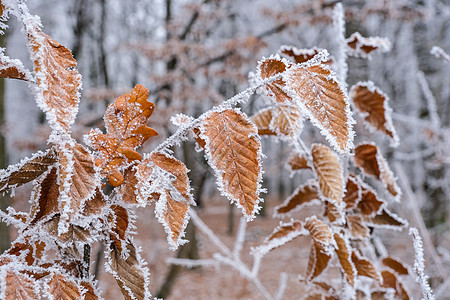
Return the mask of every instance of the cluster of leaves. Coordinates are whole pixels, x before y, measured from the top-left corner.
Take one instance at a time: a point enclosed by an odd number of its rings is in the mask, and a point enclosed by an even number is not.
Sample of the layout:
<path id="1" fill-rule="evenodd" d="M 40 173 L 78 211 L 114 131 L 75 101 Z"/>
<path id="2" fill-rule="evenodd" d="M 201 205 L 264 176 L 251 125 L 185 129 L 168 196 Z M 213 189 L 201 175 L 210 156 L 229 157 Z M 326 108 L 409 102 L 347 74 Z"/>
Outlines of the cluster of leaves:
<path id="1" fill-rule="evenodd" d="M 168 149 L 192 136 L 204 152 L 208 163 L 215 173 L 219 191 L 240 208 L 248 220 L 253 219 L 259 209 L 262 176 L 260 135 L 271 135 L 291 141 L 295 151 L 289 162 L 293 170 L 310 169 L 315 178 L 299 188 L 281 205 L 276 208 L 276 217 L 284 217 L 306 205 L 317 203 L 325 207 L 325 217 L 313 216 L 280 224 L 262 246 L 254 247 L 253 254 L 260 258 L 270 251 L 299 236 L 311 235 L 312 243 L 306 278 L 311 299 L 337 299 L 344 291 L 381 296 L 392 293 L 409 298 L 398 276 L 409 273 L 402 263 L 391 257 L 376 257 L 374 248 L 369 242 L 374 227 L 400 229 L 408 223 L 389 210 L 386 203 L 362 177 L 348 171 L 331 148 L 323 144 L 312 144 L 309 150 L 300 138 L 305 115 L 318 128 L 337 152 L 347 155 L 353 151 L 353 162 L 364 174 L 377 178 L 395 200 L 402 194 L 386 161 L 377 146 L 370 142 L 353 147 L 353 119 L 350 101 L 343 83 L 339 82 L 332 70 L 336 61 L 321 49 L 299 49 L 284 46 L 278 54 L 262 60 L 253 76 L 254 86 L 195 119 L 179 114 L 172 121 L 179 129 L 150 153 L 142 155 L 135 151 L 157 132 L 146 125 L 156 106 L 148 100 L 149 90 L 137 84 L 130 93 L 121 96 L 108 106 L 104 117 L 106 130 L 93 129 L 84 137 L 85 147 L 71 136 L 71 127 L 77 114 L 81 79 L 70 51 L 41 31 L 39 18 L 30 14 L 24 2 L 3 0 L 0 5 L 3 21 L 11 14 L 17 17 L 26 35 L 34 72 L 27 70 L 20 61 L 12 59 L 0 52 L 0 77 L 27 81 L 39 107 L 43 110 L 52 129 L 48 142 L 50 146 L 45 152 L 39 152 L 0 172 L 0 193 L 30 182 L 33 186 L 30 212 L 17 212 L 10 208 L 7 213 L 1 212 L 2 219 L 18 228 L 18 236 L 9 250 L 0 256 L 0 278 L 5 284 L 0 287 L 0 296 L 7 299 L 17 298 L 34 299 L 43 294 L 50 298 L 67 299 L 96 299 L 101 297 L 89 270 L 90 249 L 96 243 L 105 243 L 106 270 L 114 276 L 126 299 L 149 299 L 149 272 L 133 239 L 136 208 L 155 203 L 155 215 L 165 228 L 169 245 L 174 248 L 184 243 L 183 236 L 189 217 L 190 206 L 194 205 L 187 167 Z M 392 124 L 387 96 L 370 82 L 361 82 L 351 88 L 350 95 L 354 107 L 370 127 L 383 133 L 396 143 L 398 139 Z M 356 33 L 346 40 L 346 53 L 367 58 L 373 52 L 385 52 L 390 44 L 382 38 L 365 38 Z M 260 87 L 271 104 L 251 118 L 235 107 Z M 345 281 L 327 283 L 316 280 L 332 262 L 336 256 Z M 112 191 L 105 193 L 107 183 Z"/>
<path id="2" fill-rule="evenodd" d="M 383 133 L 395 147 L 399 141 L 392 123 L 388 97 L 371 82 L 359 82 L 350 89 L 350 101 L 346 95 L 346 91 L 329 69 L 336 68 L 334 58 L 320 57 L 322 49 L 300 49 L 290 46 L 283 46 L 279 52 L 285 57 L 273 56 L 260 62 L 256 77 L 265 78 L 278 74 L 282 74 L 279 80 L 265 86 L 264 92 L 271 105 L 252 116 L 260 135 L 270 135 L 290 141 L 295 149 L 287 162 L 293 172 L 309 170 L 314 178 L 300 186 L 280 205 L 275 208 L 274 217 L 285 218 L 309 205 L 318 205 L 324 207 L 324 217 L 313 215 L 303 220 L 292 219 L 279 225 L 261 246 L 252 248 L 253 255 L 261 258 L 269 252 L 301 236 L 311 236 L 311 247 L 307 269 L 304 279 L 308 292 L 304 299 L 327 299 L 358 298 L 385 299 L 393 296 L 409 300 L 409 296 L 401 282 L 400 275 L 408 275 L 408 269 L 398 260 L 389 256 L 378 255 L 371 241 L 375 228 L 402 230 L 408 222 L 388 209 L 388 205 L 363 178 L 367 176 L 377 178 L 394 202 L 400 200 L 401 192 L 387 163 L 377 146 L 371 142 L 362 143 L 353 149 L 352 116 L 350 106 L 361 116 L 361 121 L 370 129 Z M 345 52 L 349 55 L 368 58 L 374 52 L 385 52 L 391 47 L 388 40 L 377 37 L 364 38 L 358 32 L 346 39 Z M 307 116 L 321 131 L 338 152 L 350 155 L 356 169 L 352 171 L 345 156 L 340 158 L 325 144 L 313 144 L 309 147 L 299 138 L 303 125 L 303 115 Z M 333 265 L 340 269 L 343 278 L 325 274 Z M 361 175 L 354 173 L 359 169 Z"/>

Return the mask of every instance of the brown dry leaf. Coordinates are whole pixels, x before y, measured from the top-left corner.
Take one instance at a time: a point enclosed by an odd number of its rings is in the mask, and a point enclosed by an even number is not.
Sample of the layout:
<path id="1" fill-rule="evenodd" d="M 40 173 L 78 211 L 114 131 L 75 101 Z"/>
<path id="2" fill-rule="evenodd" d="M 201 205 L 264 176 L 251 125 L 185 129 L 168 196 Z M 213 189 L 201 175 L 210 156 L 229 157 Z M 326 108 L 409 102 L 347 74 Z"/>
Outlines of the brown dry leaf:
<path id="1" fill-rule="evenodd" d="M 313 144 L 311 151 L 314 169 L 318 177 L 319 185 L 322 196 L 336 204 L 341 205 L 344 191 L 344 184 L 341 166 L 337 156 L 333 152 L 330 148 L 322 144 Z"/>
<path id="2" fill-rule="evenodd" d="M 32 77 L 31 73 L 24 67 L 21 61 L 16 59 L 12 59 L 2 53 L 0 53 L 0 78 L 7 78 L 23 80 L 29 81 Z M 0 11 L 0 17 L 2 14 L 1 9 Z"/>
<path id="3" fill-rule="evenodd" d="M 137 299 L 144 299 L 147 293 L 149 294 L 146 284 L 147 271 L 140 265 L 134 245 L 128 242 L 127 249 L 129 252 L 129 256 L 125 259 L 122 258 L 120 252 L 111 244 L 111 254 L 110 252 L 108 262 L 112 271 L 114 272 L 113 275 L 121 289 L 123 295 L 126 300 Z"/>
<path id="4" fill-rule="evenodd" d="M 252 253 L 262 256 L 274 249 L 275 249 L 287 243 L 304 234 L 302 223 L 299 221 L 291 221 L 293 222 L 281 224 L 275 228 L 271 235 L 265 240 L 263 244 L 257 247 L 252 249 Z"/>
<path id="5" fill-rule="evenodd" d="M 98 300 L 99 298 L 99 296 L 97 295 L 92 283 L 87 281 L 82 281 L 80 285 L 84 290 L 81 295 L 83 298 L 81 299 L 88 300 Z"/>
<path id="6" fill-rule="evenodd" d="M 389 51 L 391 47 L 389 40 L 385 38 L 375 37 L 363 37 L 360 33 L 356 32 L 346 39 L 347 45 L 348 46 L 347 51 L 349 54 L 357 57 L 361 56 L 362 57 L 367 57 L 375 51 L 379 52 L 384 53 Z"/>
<path id="7" fill-rule="evenodd" d="M 333 243 L 333 239 L 331 230 L 329 226 L 316 218 L 317 217 L 313 216 L 308 218 L 305 221 L 304 226 L 309 232 L 315 243 L 317 243 L 323 246 L 324 248 L 327 247 Z"/>
<path id="8" fill-rule="evenodd" d="M 328 265 L 329 260 L 331 259 L 331 255 L 328 254 L 324 251 L 322 246 L 318 243 L 314 242 L 311 249 L 307 268 L 307 273 L 306 277 L 308 280 L 312 280 L 318 276 L 325 270 Z"/>
<path id="9" fill-rule="evenodd" d="M 66 277 L 60 274 L 54 274 L 48 284 L 47 292 L 55 298 L 53 299 L 64 300 L 78 300 L 81 296 L 81 292 L 79 288 L 77 283 L 72 279 Z"/>
<path id="10" fill-rule="evenodd" d="M 163 225 L 168 235 L 168 240 L 171 245 L 176 247 L 183 242 L 182 238 L 189 219 L 188 211 L 191 204 L 195 204 L 192 198 L 189 179 L 187 173 L 187 169 L 183 162 L 173 157 L 166 154 L 155 152 L 149 157 L 155 166 L 167 172 L 175 178 L 171 183 L 173 190 L 163 189 L 160 191 L 161 195 L 155 208 L 158 219 Z M 142 163 L 146 163 L 145 159 Z"/>
<path id="11" fill-rule="evenodd" d="M 306 184 L 301 186 L 295 190 L 293 194 L 288 197 L 283 203 L 275 208 L 275 216 L 283 216 L 287 214 L 291 213 L 299 209 L 305 205 L 310 203 L 314 200 L 319 198 L 317 187 L 313 184 Z"/>
<path id="12" fill-rule="evenodd" d="M 407 275 L 409 274 L 408 270 L 400 261 L 389 256 L 390 257 L 387 257 L 383 258 L 382 263 L 393 270 L 398 274 L 403 275 Z"/>
<path id="13" fill-rule="evenodd" d="M 390 137 L 395 143 L 398 142 L 398 137 L 392 123 L 391 112 L 392 111 L 388 104 L 389 99 L 383 92 L 370 81 L 368 82 L 360 82 L 352 87 L 349 94 L 352 99 L 354 104 L 359 111 L 363 114 L 365 121 L 377 130 L 382 132 Z"/>
<path id="14" fill-rule="evenodd" d="M 300 49 L 293 46 L 284 46 L 280 49 L 280 53 L 286 56 L 294 61 L 295 63 L 300 64 L 308 61 L 318 54 L 318 53 L 322 51 L 323 49 L 316 48 L 306 49 Z M 331 65 L 335 62 L 333 57 L 329 57 L 327 60 L 322 62 L 322 63 L 327 65 Z"/>
<path id="15" fill-rule="evenodd" d="M 347 219 L 347 223 L 349 231 L 349 232 L 353 238 L 361 239 L 366 238 L 369 236 L 369 230 L 363 222 L 361 216 L 357 215 L 350 215 L 345 219 Z"/>
<path id="16" fill-rule="evenodd" d="M 290 67 L 287 74 L 284 78 L 289 94 L 301 108 L 303 112 L 310 118 L 314 125 L 321 129 L 321 132 L 327 139 L 339 152 L 347 154 L 353 146 L 353 135 L 352 124 L 355 123 L 352 117 L 348 99 L 345 90 L 341 87 L 328 68 L 320 64 L 305 66 L 300 65 Z"/>
<path id="17" fill-rule="evenodd" d="M 87 200 L 84 205 L 82 213 L 84 214 L 82 215 L 89 216 L 95 214 L 100 214 L 107 203 L 105 198 L 102 192 L 98 187 L 95 192 L 94 196 Z"/>
<path id="18" fill-rule="evenodd" d="M 252 121 L 254 122 L 258 129 L 258 134 L 263 135 L 276 135 L 280 137 L 288 137 L 293 138 L 297 137 L 300 133 L 303 127 L 303 122 L 301 112 L 298 108 L 294 106 L 284 105 L 280 105 L 276 107 L 270 107 L 262 110 L 252 117 Z"/>
<path id="19" fill-rule="evenodd" d="M 359 276 L 365 276 L 373 279 L 377 281 L 381 281 L 381 277 L 371 262 L 365 258 L 363 258 L 359 257 L 353 250 L 351 257 L 352 261 L 356 268 L 358 277 Z"/>
<path id="20" fill-rule="evenodd" d="M 43 218 L 52 214 L 58 212 L 59 186 L 57 180 L 57 168 L 52 168 L 47 174 L 40 184 L 35 187 L 35 193 L 33 193 L 35 197 L 30 213 L 30 217 L 32 218 L 32 225 L 38 221 Z"/>
<path id="21" fill-rule="evenodd" d="M 11 269 L 7 271 L 4 280 L 3 284 L 5 285 L 4 296 L 4 300 L 30 300 L 39 299 L 37 291 L 37 284 L 34 279 L 24 274 L 19 273 Z"/>
<path id="22" fill-rule="evenodd" d="M 257 136 L 257 129 L 245 114 L 233 109 L 229 109 L 221 112 L 213 112 L 209 114 L 207 118 L 203 120 L 200 128 L 201 132 L 201 136 L 206 142 L 206 153 L 209 163 L 213 168 L 218 179 L 219 188 L 224 195 L 231 200 L 236 202 L 237 206 L 242 208 L 243 212 L 249 219 L 253 218 L 258 209 L 259 195 L 259 187 L 261 180 L 261 143 Z"/>
<path id="23" fill-rule="evenodd" d="M 96 189 L 100 184 L 99 180 L 96 177 L 96 173 L 94 167 L 94 160 L 91 154 L 81 145 L 76 142 L 73 146 L 71 143 L 64 145 L 58 145 L 59 158 L 58 159 L 59 167 L 58 182 L 67 182 L 70 186 L 62 185 L 59 186 L 59 201 L 63 212 L 64 211 L 70 211 L 72 215 L 78 213 L 88 199 L 93 197 Z"/>
<path id="24" fill-rule="evenodd" d="M 24 159 L 17 164 L 9 166 L 6 170 L 0 170 L 0 192 L 3 192 L 11 188 L 17 187 L 29 182 L 37 178 L 51 167 L 57 160 L 57 156 L 54 147 L 44 152 L 40 151 L 34 154 L 29 158 Z"/>
<path id="25" fill-rule="evenodd" d="M 308 163 L 308 158 L 305 153 L 301 154 L 300 154 L 293 152 L 288 160 L 288 164 L 291 168 L 291 170 L 310 169 L 310 167 Z"/>
<path id="26" fill-rule="evenodd" d="M 34 264 L 36 260 L 41 258 L 44 252 L 46 244 L 40 241 L 35 241 L 31 242 L 28 236 L 23 239 L 25 240 L 17 241 L 13 242 L 11 246 L 5 253 L 11 255 L 20 256 L 26 252 L 25 258 L 25 262 L 30 266 Z"/>
<path id="27" fill-rule="evenodd" d="M 326 201 L 326 214 L 331 223 L 336 222 L 340 224 L 342 224 L 345 222 L 344 215 L 345 214 L 341 207 L 339 207 L 332 202 Z"/>
<path id="28" fill-rule="evenodd" d="M 280 59 L 275 57 L 271 57 L 260 61 L 258 66 L 259 76 L 263 79 L 267 79 L 271 77 L 286 71 L 287 67 L 288 67 L 284 61 Z M 279 78 L 266 85 L 266 89 L 269 97 L 273 98 L 276 102 L 281 103 L 291 102 L 292 98 L 286 94 L 285 90 L 284 92 L 285 83 L 282 78 Z"/>
<path id="29" fill-rule="evenodd" d="M 383 200 L 379 200 L 377 196 L 373 190 L 367 186 L 368 187 L 362 187 L 361 198 L 362 199 L 358 202 L 357 206 L 361 211 L 364 215 L 373 215 L 378 213 L 385 202 Z"/>
<path id="30" fill-rule="evenodd" d="M 133 167 L 135 166 L 131 166 L 124 171 L 124 182 L 120 187 L 118 192 L 122 195 L 122 199 L 125 203 L 130 204 L 138 204 L 137 196 L 138 190 L 137 186 L 139 182 L 136 176 L 136 172 L 137 172 L 136 168 Z"/>
<path id="31" fill-rule="evenodd" d="M 397 198 L 401 196 L 401 192 L 395 181 L 395 178 L 386 161 L 379 150 L 376 145 L 372 144 L 362 144 L 355 148 L 355 154 L 354 159 L 357 166 L 363 170 L 366 174 L 374 176 L 382 182 L 389 192 L 392 195 Z"/>
<path id="32" fill-rule="evenodd" d="M 385 270 L 381 272 L 381 273 L 383 280 L 383 282 L 382 287 L 389 288 L 391 288 L 395 290 L 398 297 L 403 300 L 409 300 L 410 298 L 408 294 L 404 288 L 402 284 L 398 279 L 396 275 L 389 271 Z"/>
<path id="33" fill-rule="evenodd" d="M 349 210 L 355 208 L 357 204 L 361 199 L 361 192 L 362 190 L 358 180 L 355 175 L 351 174 L 348 176 L 346 185 L 345 189 L 346 191 L 343 200 L 346 204 L 345 210 Z"/>
<path id="34" fill-rule="evenodd" d="M 79 95 L 79 90 L 81 87 L 81 76 L 76 68 L 77 64 L 70 51 L 47 35 L 39 30 L 35 23 L 31 22 L 25 25 L 34 63 L 37 82 L 39 90 L 38 103 L 39 107 L 47 114 L 47 119 L 53 130 L 63 130 L 67 132 L 74 121 L 78 111 Z"/>
<path id="35" fill-rule="evenodd" d="M 62 234 L 58 234 L 58 227 L 60 219 L 59 213 L 58 215 L 56 215 L 50 220 L 42 224 L 42 228 L 44 228 L 47 232 L 56 237 L 57 237 L 60 242 L 64 244 L 76 242 L 80 242 L 85 243 L 90 239 L 90 234 L 89 230 L 77 225 L 70 224 L 67 231 Z"/>
<path id="36" fill-rule="evenodd" d="M 141 160 L 141 155 L 134 150 L 140 146 L 151 137 L 156 136 L 157 132 L 151 128 L 146 126 L 146 122 L 153 112 L 155 104 L 147 100 L 149 92 L 146 88 L 141 85 L 136 85 L 129 94 L 125 94 L 117 98 L 114 103 L 109 105 L 105 113 L 105 124 L 107 133 L 103 134 L 98 130 L 91 130 L 88 135 L 87 139 L 90 143 L 92 148 L 100 152 L 100 157 L 96 162 L 102 170 L 103 175 L 106 175 L 109 183 L 113 186 L 118 186 L 122 184 L 124 180 L 123 176 L 120 171 L 120 168 L 129 161 L 137 160 Z"/>
<path id="37" fill-rule="evenodd" d="M 108 217 L 109 228 L 112 230 L 110 237 L 119 253 L 122 253 L 122 243 L 126 242 L 126 233 L 128 228 L 129 222 L 128 210 L 124 207 L 119 205 L 112 205 L 110 209 L 111 213 Z"/>
<path id="38" fill-rule="evenodd" d="M 354 282 L 356 274 L 356 270 L 354 265 L 351 259 L 351 249 L 344 237 L 337 233 L 335 233 L 334 238 L 337 244 L 336 254 L 337 254 L 343 272 L 345 273 L 347 282 L 352 286 L 354 286 Z"/>
<path id="39" fill-rule="evenodd" d="M 383 208 L 380 213 L 374 216 L 371 216 L 365 219 L 365 222 L 372 226 L 377 227 L 381 227 L 395 229 L 400 229 L 406 226 L 407 226 L 408 222 L 397 215 L 391 212 L 387 209 Z"/>

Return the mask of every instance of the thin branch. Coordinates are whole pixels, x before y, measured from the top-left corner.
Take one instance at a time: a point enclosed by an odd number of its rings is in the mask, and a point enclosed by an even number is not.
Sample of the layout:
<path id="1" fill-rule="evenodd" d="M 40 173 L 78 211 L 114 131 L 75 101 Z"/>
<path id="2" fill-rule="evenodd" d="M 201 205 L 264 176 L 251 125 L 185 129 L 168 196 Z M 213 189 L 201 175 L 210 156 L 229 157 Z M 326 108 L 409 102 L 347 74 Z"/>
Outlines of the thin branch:
<path id="1" fill-rule="evenodd" d="M 246 229 L 247 226 L 247 222 L 245 217 L 241 217 L 239 225 L 233 250 L 233 255 L 234 257 L 239 258 L 242 250 L 245 239 Z"/>
<path id="2" fill-rule="evenodd" d="M 283 297 L 287 284 L 288 275 L 284 272 L 280 274 L 279 286 L 277 292 L 274 297 L 274 300 L 281 300 Z"/>

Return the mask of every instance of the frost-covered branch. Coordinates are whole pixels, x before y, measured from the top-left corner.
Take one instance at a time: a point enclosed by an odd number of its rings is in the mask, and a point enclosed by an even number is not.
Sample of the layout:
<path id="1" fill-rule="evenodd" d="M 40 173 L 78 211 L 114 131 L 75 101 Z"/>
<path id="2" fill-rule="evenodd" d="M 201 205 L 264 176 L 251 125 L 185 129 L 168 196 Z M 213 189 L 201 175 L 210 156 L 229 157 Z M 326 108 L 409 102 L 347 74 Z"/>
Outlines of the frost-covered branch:
<path id="1" fill-rule="evenodd" d="M 438 58 L 442 58 L 448 63 L 450 63 L 450 55 L 446 53 L 443 49 L 437 46 L 433 46 L 433 47 L 430 52 L 430 54 L 431 54 Z"/>
<path id="2" fill-rule="evenodd" d="M 427 102 L 428 111 L 430 115 L 430 119 L 432 123 L 435 130 L 439 130 L 440 126 L 440 119 L 437 110 L 436 100 L 430 89 L 429 85 L 426 79 L 424 74 L 420 71 L 417 75 L 419 83 L 422 89 L 425 98 Z"/>
<path id="3" fill-rule="evenodd" d="M 344 11 L 342 3 L 337 3 L 333 11 L 333 24 L 336 31 L 336 38 L 338 42 L 338 50 L 339 54 L 337 58 L 337 70 L 338 78 L 345 87 L 346 83 L 348 68 L 347 61 L 346 45 L 345 32 L 345 20 Z"/>
<path id="4" fill-rule="evenodd" d="M 424 256 L 423 245 L 422 240 L 417 229 L 412 227 L 409 231 L 409 234 L 413 236 L 414 244 L 413 242 L 415 255 L 414 269 L 417 275 L 416 281 L 421 285 L 423 295 L 423 299 L 428 300 L 434 300 L 435 298 L 428 282 L 428 277 L 425 273 L 424 260 Z"/>

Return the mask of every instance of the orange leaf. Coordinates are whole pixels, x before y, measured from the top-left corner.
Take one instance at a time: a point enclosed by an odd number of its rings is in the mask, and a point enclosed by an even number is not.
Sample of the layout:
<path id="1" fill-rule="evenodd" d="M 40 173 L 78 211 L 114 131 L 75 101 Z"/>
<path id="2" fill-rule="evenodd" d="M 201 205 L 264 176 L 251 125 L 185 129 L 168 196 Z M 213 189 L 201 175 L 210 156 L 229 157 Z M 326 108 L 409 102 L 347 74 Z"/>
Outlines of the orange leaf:
<path id="1" fill-rule="evenodd" d="M 401 195 L 401 192 L 395 181 L 395 178 L 386 161 L 379 150 L 376 145 L 372 144 L 362 144 L 355 148 L 355 154 L 354 159 L 357 166 L 362 169 L 365 173 L 373 176 L 380 180 L 391 194 L 398 199 Z"/>
<path id="2" fill-rule="evenodd" d="M 252 117 L 252 119 L 255 123 L 258 129 L 258 134 L 263 135 L 276 135 L 280 137 L 285 137 L 296 138 L 300 133 L 303 127 L 303 123 L 301 113 L 297 107 L 293 106 L 284 105 L 280 105 L 277 107 L 270 107 L 262 110 Z"/>
<path id="3" fill-rule="evenodd" d="M 361 199 L 361 187 L 358 180 L 354 174 L 350 174 L 347 179 L 347 181 L 345 189 L 346 191 L 343 200 L 346 204 L 346 205 L 345 209 L 349 210 L 355 208 L 357 204 Z"/>
<path id="4" fill-rule="evenodd" d="M 117 205 L 111 205 L 111 212 L 108 218 L 109 228 L 111 229 L 111 233 L 110 237 L 119 253 L 122 253 L 122 246 L 126 241 L 126 233 L 128 229 L 129 223 L 129 218 L 127 209 L 125 207 Z"/>
<path id="5" fill-rule="evenodd" d="M 354 286 L 354 281 L 356 274 L 356 270 L 351 259 L 351 249 L 347 241 L 339 234 L 335 232 L 334 237 L 336 242 L 338 247 L 337 246 L 336 252 L 339 261 L 346 278 L 347 282 L 352 286 Z"/>
<path id="6" fill-rule="evenodd" d="M 81 292 L 76 281 L 72 279 L 66 277 L 60 274 L 54 274 L 51 279 L 48 283 L 47 292 L 52 295 L 54 299 L 65 300 L 78 300 L 81 296 Z"/>
<path id="7" fill-rule="evenodd" d="M 6 272 L 6 276 L 2 280 L 5 286 L 4 295 L 4 300 L 30 300 L 39 299 L 38 289 L 38 285 L 36 281 L 32 278 L 24 274 L 19 273 L 16 271 L 11 269 Z"/>
<path id="8" fill-rule="evenodd" d="M 83 289 L 81 296 L 82 296 L 82 299 L 87 300 L 98 300 L 99 298 L 91 282 L 83 281 L 80 284 Z"/>
<path id="9" fill-rule="evenodd" d="M 384 53 L 390 51 L 391 45 L 388 39 L 384 38 L 376 37 L 367 37 L 369 38 L 363 37 L 360 33 L 356 32 L 346 39 L 347 45 L 348 46 L 347 51 L 350 55 L 357 57 L 361 57 L 366 58 L 375 51 L 377 52 Z"/>
<path id="10" fill-rule="evenodd" d="M 34 194 L 33 204 L 31 208 L 30 215 L 32 219 L 32 224 L 36 223 L 36 222 L 45 217 L 57 212 L 59 210 L 58 206 L 59 190 L 59 186 L 57 182 L 57 168 L 52 168 L 47 174 L 44 179 L 40 182 L 38 186 L 35 186 L 33 196 Z"/>
<path id="11" fill-rule="evenodd" d="M 28 81 L 32 80 L 32 76 L 30 72 L 25 68 L 20 60 L 16 59 L 12 59 L 7 56 L 2 52 L 0 52 L 0 78 L 8 78 L 24 80 Z M 0 17 L 2 14 L 0 10 L 0 12 Z"/>
<path id="12" fill-rule="evenodd" d="M 356 107 L 362 114 L 366 122 L 376 130 L 380 131 L 389 136 L 392 140 L 394 145 L 398 143 L 398 137 L 392 123 L 391 113 L 392 111 L 388 104 L 389 99 L 387 95 L 384 93 L 370 81 L 366 82 L 360 82 L 352 87 L 350 91 L 350 96 L 353 100 L 353 102 Z"/>
<path id="13" fill-rule="evenodd" d="M 142 260 L 137 252 L 135 246 L 129 242 L 127 244 L 127 249 L 129 254 L 126 259 L 123 258 L 118 250 L 112 245 L 109 253 L 107 253 L 107 262 L 108 266 L 107 270 L 111 272 L 111 271 L 118 284 L 121 289 L 123 295 L 126 300 L 137 299 L 151 299 L 147 284 L 149 281 L 148 269 L 141 264 Z"/>
<path id="14" fill-rule="evenodd" d="M 395 259 L 391 257 L 385 257 L 384 259 L 383 257 L 382 263 L 393 270 L 398 274 L 403 275 L 407 275 L 409 274 L 408 270 L 400 261 Z"/>
<path id="15" fill-rule="evenodd" d="M 159 190 L 160 196 L 155 208 L 158 219 L 163 225 L 168 235 L 168 241 L 171 246 L 175 248 L 179 245 L 185 242 L 182 238 L 189 219 L 188 211 L 191 204 L 195 204 L 190 191 L 190 183 L 187 174 L 188 171 L 184 163 L 177 159 L 166 154 L 156 152 L 151 155 L 150 158 L 154 165 L 159 168 L 168 173 L 175 178 L 173 181 L 169 182 L 171 187 L 170 189 L 163 188 Z"/>
<path id="16" fill-rule="evenodd" d="M 43 254 L 46 244 L 40 241 L 31 241 L 29 237 L 25 237 L 21 239 L 16 239 L 12 244 L 10 248 L 5 252 L 10 255 L 21 256 L 25 253 L 24 259 L 26 264 L 30 266 L 35 264 L 36 260 L 41 258 Z"/>
<path id="17" fill-rule="evenodd" d="M 344 185 L 341 165 L 337 157 L 330 148 L 322 144 L 313 144 L 311 150 L 314 169 L 317 175 L 322 196 L 339 206 L 342 202 L 344 189 Z"/>
<path id="18" fill-rule="evenodd" d="M 401 299 L 405 300 L 409 300 L 410 299 L 408 294 L 404 288 L 402 284 L 398 279 L 396 275 L 387 270 L 381 272 L 381 274 L 383 278 L 383 283 L 382 287 L 389 288 L 391 288 L 395 290 L 397 296 Z"/>
<path id="19" fill-rule="evenodd" d="M 291 168 L 291 170 L 308 169 L 312 168 L 309 165 L 307 156 L 304 153 L 300 154 L 293 152 L 289 158 L 288 160 L 288 164 Z"/>
<path id="20" fill-rule="evenodd" d="M 33 22 L 28 22 L 25 26 L 34 64 L 38 87 L 38 97 L 37 101 L 40 108 L 46 113 L 48 121 L 53 130 L 69 132 L 69 128 L 73 123 L 78 112 L 79 94 L 79 90 L 81 87 L 81 76 L 76 68 L 77 64 L 70 51 L 47 35 L 39 30 L 38 25 Z"/>
<path id="21" fill-rule="evenodd" d="M 361 211 L 364 215 L 373 215 L 378 213 L 384 203 L 384 201 L 378 199 L 378 198 L 374 191 L 368 186 L 364 187 L 362 187 L 361 198 L 362 199 L 358 202 L 357 206 Z"/>
<path id="22" fill-rule="evenodd" d="M 341 153 L 349 153 L 353 145 L 353 135 L 352 124 L 356 122 L 352 119 L 348 98 L 345 91 L 334 77 L 330 70 L 325 66 L 319 63 L 315 63 L 307 66 L 299 65 L 290 67 L 286 75 L 283 77 L 286 83 L 286 90 L 289 94 L 301 108 L 302 112 L 310 118 L 314 125 L 321 129 L 321 132 L 333 146 Z"/>
<path id="23" fill-rule="evenodd" d="M 17 187 L 29 182 L 37 178 L 51 167 L 57 160 L 57 156 L 54 147 L 44 152 L 40 151 L 34 154 L 30 158 L 26 158 L 22 160 L 17 164 L 11 165 L 5 170 L 0 170 L 0 192 L 3 192 L 11 188 Z"/>
<path id="24" fill-rule="evenodd" d="M 254 123 L 258 129 L 258 134 L 261 135 L 276 135 L 276 132 L 271 129 L 270 128 L 270 124 L 273 118 L 273 113 L 274 109 L 273 107 L 269 107 L 264 109 L 260 111 L 251 118 Z"/>
<path id="25" fill-rule="evenodd" d="M 264 59 L 258 63 L 257 73 L 261 79 L 267 79 L 271 77 L 286 71 L 288 66 L 285 61 L 277 57 L 269 57 L 271 58 Z M 274 100 L 279 103 L 291 102 L 292 98 L 284 91 L 285 83 L 282 78 L 270 82 L 266 86 L 266 91 L 268 96 Z"/>
<path id="26" fill-rule="evenodd" d="M 309 257 L 307 269 L 307 273 L 306 277 L 308 280 L 312 280 L 318 276 L 325 270 L 328 265 L 329 260 L 331 259 L 331 255 L 327 254 L 323 249 L 323 248 L 320 243 L 316 243 L 314 242 L 311 248 L 310 254 Z"/>
<path id="27" fill-rule="evenodd" d="M 307 49 L 300 49 L 293 46 L 282 46 L 282 47 L 279 52 L 285 56 L 293 60 L 295 63 L 300 64 L 309 61 L 320 52 L 324 49 L 315 48 Z M 333 57 L 329 57 L 326 61 L 322 62 L 322 63 L 327 65 L 331 65 L 335 62 Z"/>
<path id="28" fill-rule="evenodd" d="M 333 239 L 331 230 L 329 226 L 316 218 L 317 217 L 313 216 L 308 218 L 305 221 L 304 226 L 309 232 L 314 242 L 320 244 L 324 248 L 328 247 L 333 243 Z"/>
<path id="29" fill-rule="evenodd" d="M 349 231 L 349 232 L 353 238 L 361 239 L 363 238 L 367 238 L 369 235 L 369 230 L 365 225 L 361 217 L 357 215 L 349 215 L 351 216 L 347 216 L 347 223 Z"/>
<path id="30" fill-rule="evenodd" d="M 408 225 L 408 222 L 397 215 L 391 212 L 385 208 L 383 208 L 379 214 L 366 218 L 365 221 L 367 223 L 371 226 L 381 228 L 385 228 L 399 230 L 404 227 Z"/>
<path id="31" fill-rule="evenodd" d="M 275 208 L 275 216 L 280 217 L 288 214 L 298 210 L 308 204 L 311 204 L 314 200 L 319 199 L 318 191 L 316 186 L 310 183 L 299 187 L 280 205 Z"/>
<path id="32" fill-rule="evenodd" d="M 201 133 L 201 137 L 206 143 L 206 155 L 209 163 L 214 170 L 221 193 L 231 200 L 236 202 L 237 206 L 241 208 L 248 219 L 252 219 L 258 210 L 259 194 L 259 189 L 262 178 L 261 167 L 261 143 L 257 136 L 257 129 L 245 114 L 233 109 L 229 109 L 221 112 L 211 112 L 206 119 L 202 121 L 200 129 Z"/>
<path id="33" fill-rule="evenodd" d="M 107 132 L 105 135 L 98 130 L 91 130 L 87 136 L 87 140 L 92 148 L 101 153 L 98 162 L 102 171 L 103 175 L 106 175 L 111 185 L 118 186 L 123 183 L 124 179 L 120 172 L 120 168 L 124 166 L 128 161 L 139 160 L 142 158 L 135 150 L 143 144 L 149 138 L 157 135 L 156 131 L 145 125 L 149 117 L 152 115 L 155 105 L 147 100 L 149 92 L 146 88 L 140 85 L 136 85 L 133 89 L 130 94 L 123 95 L 117 98 L 114 103 L 109 105 L 105 113 L 105 124 Z"/>
<path id="34" fill-rule="evenodd" d="M 376 280 L 377 281 L 381 281 L 381 277 L 379 273 L 377 271 L 372 263 L 368 260 L 364 258 L 359 257 L 356 253 L 357 252 L 352 252 L 351 259 L 356 268 L 358 277 L 359 276 L 365 276 Z"/>
<path id="35" fill-rule="evenodd" d="M 304 234 L 302 223 L 298 221 L 291 221 L 293 222 L 281 224 L 275 228 L 271 235 L 265 240 L 263 244 L 255 248 L 252 248 L 252 253 L 262 256 L 266 254 L 272 250 L 277 248 L 287 243 Z"/>

